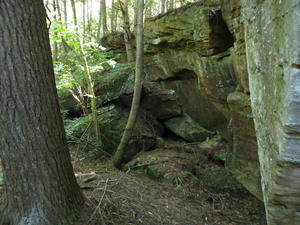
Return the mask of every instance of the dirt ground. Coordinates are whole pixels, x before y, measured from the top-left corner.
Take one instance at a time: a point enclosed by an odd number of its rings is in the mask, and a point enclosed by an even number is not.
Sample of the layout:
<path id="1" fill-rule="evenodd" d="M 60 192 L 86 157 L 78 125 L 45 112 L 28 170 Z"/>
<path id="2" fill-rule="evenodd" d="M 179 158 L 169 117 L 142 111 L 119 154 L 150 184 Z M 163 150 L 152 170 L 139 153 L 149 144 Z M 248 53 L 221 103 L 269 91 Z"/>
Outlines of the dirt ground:
<path id="1" fill-rule="evenodd" d="M 89 211 L 82 220 L 85 220 L 85 224 L 113 225 L 137 225 L 141 224 L 148 225 L 266 225 L 263 204 L 249 193 L 237 183 L 228 182 L 230 178 L 223 165 L 211 159 L 210 154 L 204 151 L 196 154 L 188 148 L 176 144 L 170 147 L 144 153 L 122 171 L 114 169 L 107 158 L 102 155 L 100 156 L 93 151 L 88 151 L 88 146 L 71 146 L 72 157 L 75 171 L 78 181 L 93 210 Z M 159 165 L 166 170 L 171 170 L 177 172 L 187 163 L 194 166 L 188 170 L 193 172 L 191 176 L 172 176 L 172 179 L 163 179 L 164 176 L 149 176 L 148 169 L 149 163 L 143 165 L 136 163 L 142 158 L 163 158 L 150 165 Z M 215 177 L 205 176 L 209 174 L 219 174 L 219 183 L 215 185 Z M 172 159 L 171 152 L 177 152 Z M 169 162 L 164 156 L 170 157 Z M 181 149 L 189 149 L 184 151 Z"/>

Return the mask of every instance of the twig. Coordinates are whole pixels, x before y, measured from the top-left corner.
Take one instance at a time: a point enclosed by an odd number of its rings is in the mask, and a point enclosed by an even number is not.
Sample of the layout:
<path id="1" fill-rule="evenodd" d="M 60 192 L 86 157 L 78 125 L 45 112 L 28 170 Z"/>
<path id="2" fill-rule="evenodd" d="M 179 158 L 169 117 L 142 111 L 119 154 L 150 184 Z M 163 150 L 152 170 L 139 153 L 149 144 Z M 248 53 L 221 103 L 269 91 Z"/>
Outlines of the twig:
<path id="1" fill-rule="evenodd" d="M 106 181 L 103 191 L 103 193 L 99 202 L 96 208 L 90 218 L 88 222 L 89 224 L 91 220 L 94 217 L 98 210 L 98 212 L 99 212 L 102 225 L 106 225 L 106 224 L 103 218 L 100 207 L 101 207 L 102 202 L 107 190 L 107 188 L 109 179 L 109 177 Z"/>

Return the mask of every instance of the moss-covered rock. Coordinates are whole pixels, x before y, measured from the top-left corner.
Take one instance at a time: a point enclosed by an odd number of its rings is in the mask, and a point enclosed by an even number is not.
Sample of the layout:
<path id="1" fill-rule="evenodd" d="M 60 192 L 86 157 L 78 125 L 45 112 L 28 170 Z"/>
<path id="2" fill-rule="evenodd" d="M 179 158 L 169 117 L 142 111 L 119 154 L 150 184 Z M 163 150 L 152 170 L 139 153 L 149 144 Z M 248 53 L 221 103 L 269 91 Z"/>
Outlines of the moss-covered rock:
<path id="1" fill-rule="evenodd" d="M 147 20 L 145 27 L 145 33 L 146 51 L 153 52 L 159 49 L 160 51 L 164 48 L 168 48 L 173 47 L 177 49 L 181 48 L 188 49 L 199 52 L 203 56 L 207 56 L 222 52 L 226 50 L 231 46 L 232 46 L 233 40 L 221 16 L 220 5 L 214 4 L 210 5 L 208 4 L 204 4 L 200 3 L 194 3 L 169 13 Z"/>
<path id="2" fill-rule="evenodd" d="M 101 76 L 97 78 L 97 83 L 95 86 L 95 92 L 97 100 L 97 106 L 101 106 L 119 98 L 126 93 L 131 92 L 132 92 L 132 88 L 134 80 L 133 64 L 118 64 L 115 68 Z"/>

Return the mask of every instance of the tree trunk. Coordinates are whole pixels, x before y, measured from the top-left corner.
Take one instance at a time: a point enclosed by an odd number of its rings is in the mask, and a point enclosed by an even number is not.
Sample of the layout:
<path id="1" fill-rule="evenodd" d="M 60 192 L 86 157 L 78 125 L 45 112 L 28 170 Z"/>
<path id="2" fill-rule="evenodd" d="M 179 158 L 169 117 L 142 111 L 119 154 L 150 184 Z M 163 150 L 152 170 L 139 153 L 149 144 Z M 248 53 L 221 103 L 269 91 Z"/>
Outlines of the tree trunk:
<path id="1" fill-rule="evenodd" d="M 76 28 L 76 31 L 78 29 L 77 26 L 77 17 L 75 4 L 75 0 L 69 0 L 71 1 L 71 5 L 73 14 L 73 22 Z"/>
<path id="2" fill-rule="evenodd" d="M 130 27 L 128 9 L 128 0 L 119 0 L 120 7 L 122 14 L 123 19 L 123 23 L 124 37 L 126 50 L 128 63 L 129 62 L 133 62 L 134 60 L 134 52 L 133 48 L 132 43 L 133 36 L 131 30 L 130 32 Z"/>
<path id="3" fill-rule="evenodd" d="M 133 28 L 133 32 L 135 36 L 137 35 L 137 31 L 138 15 L 138 0 L 136 0 L 134 4 L 134 15 Z"/>
<path id="4" fill-rule="evenodd" d="M 139 0 L 138 9 L 138 19 L 136 45 L 137 46 L 136 57 L 135 79 L 134 92 L 131 109 L 127 123 L 122 137 L 113 159 L 113 163 L 118 169 L 122 163 L 122 159 L 125 148 L 132 134 L 132 132 L 136 119 L 139 107 L 140 100 L 141 96 L 142 85 L 143 65 L 144 48 L 143 41 L 143 18 L 144 0 Z"/>
<path id="5" fill-rule="evenodd" d="M 75 219 L 83 203 L 83 197 L 74 175 L 66 140 L 55 87 L 55 82 L 48 35 L 45 17 L 45 10 L 42 1 L 22 0 L 6 0 L 0 2 L 0 47 L 2 54 L 0 54 L 0 94 L 1 98 L 0 111 L 0 156 L 4 170 L 5 210 L 0 217 L 0 225 L 43 225 L 66 224 Z"/>
<path id="6" fill-rule="evenodd" d="M 165 13 L 166 9 L 166 0 L 161 0 L 161 13 Z"/>
<path id="7" fill-rule="evenodd" d="M 81 54 L 83 62 L 84 62 L 85 78 L 88 85 L 88 89 L 91 106 L 92 120 L 94 124 L 95 133 L 96 141 L 99 142 L 100 142 L 100 131 L 98 123 L 97 112 L 96 95 L 95 97 L 94 87 L 90 71 L 86 56 L 86 54 L 84 51 L 83 47 L 83 43 L 81 43 Z"/>
<path id="8" fill-rule="evenodd" d="M 175 9 L 174 8 L 174 0 L 169 0 L 169 4 L 168 11 Z"/>
<path id="9" fill-rule="evenodd" d="M 60 23 L 62 23 L 62 17 L 61 8 L 58 0 L 54 0 L 56 1 L 56 7 L 57 17 Z"/>
<path id="10" fill-rule="evenodd" d="M 83 24 L 83 29 L 82 38 L 84 44 L 85 40 L 86 28 L 86 3 L 85 1 L 87 0 L 83 0 L 82 4 L 83 4 L 82 8 L 83 12 L 82 10 L 83 16 L 82 15 Z"/>
<path id="11" fill-rule="evenodd" d="M 101 10 L 100 14 L 101 18 L 102 32 L 102 36 L 103 36 L 108 33 L 107 22 L 106 4 L 106 1 L 105 0 L 101 0 L 100 4 L 101 3 L 100 11 Z"/>
<path id="12" fill-rule="evenodd" d="M 58 59 L 58 45 L 56 41 L 55 40 L 53 44 L 52 55 L 53 61 L 57 61 Z M 57 14 L 56 10 L 57 10 L 56 4 L 56 0 L 54 2 L 53 0 L 53 5 L 54 17 L 54 21 L 57 22 Z M 54 34 L 57 36 L 57 33 Z"/>
<path id="13" fill-rule="evenodd" d="M 67 12 L 67 0 L 65 0 L 63 1 L 64 9 L 64 23 L 67 28 L 68 21 Z"/>
<path id="14" fill-rule="evenodd" d="M 111 13 L 110 21 L 111 25 L 111 32 L 115 32 L 116 30 L 116 26 L 115 21 L 116 21 L 115 19 L 116 15 L 115 2 L 116 1 L 112 0 Z"/>
<path id="15" fill-rule="evenodd" d="M 101 6 L 101 0 L 100 0 L 99 9 L 98 25 L 97 36 L 97 40 L 99 41 L 101 37 L 101 32 L 102 28 L 101 23 L 102 23 L 101 8 L 102 4 Z"/>

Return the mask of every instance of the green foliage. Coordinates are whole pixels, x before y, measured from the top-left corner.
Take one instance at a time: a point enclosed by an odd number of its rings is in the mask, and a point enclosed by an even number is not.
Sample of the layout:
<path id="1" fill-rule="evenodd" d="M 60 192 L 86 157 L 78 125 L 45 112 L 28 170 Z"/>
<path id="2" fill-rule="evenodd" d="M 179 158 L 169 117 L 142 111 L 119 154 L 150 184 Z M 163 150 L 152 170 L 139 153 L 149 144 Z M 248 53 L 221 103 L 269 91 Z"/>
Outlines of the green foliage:
<path id="1" fill-rule="evenodd" d="M 88 144 L 95 147 L 102 147 L 101 143 L 97 142 L 95 136 L 93 128 L 92 120 L 90 116 L 81 116 L 83 117 L 76 118 L 72 120 L 66 119 L 64 121 L 65 132 L 68 140 L 84 143 Z"/>
<path id="2" fill-rule="evenodd" d="M 110 70 L 115 67 L 117 58 L 118 60 L 119 55 L 106 50 L 95 41 L 90 41 L 86 43 L 83 43 L 83 37 L 75 28 L 70 26 L 67 29 L 65 25 L 59 22 L 55 22 L 51 24 L 50 35 L 50 39 L 52 43 L 56 42 L 61 48 L 60 49 L 58 60 L 54 62 L 54 69 L 56 76 L 56 83 L 59 96 L 61 96 L 72 91 L 73 95 L 78 96 L 80 95 L 85 96 L 87 95 L 87 85 L 85 77 L 85 67 L 82 52 L 84 52 L 84 57 L 86 57 L 94 85 L 96 85 L 101 73 Z"/>

